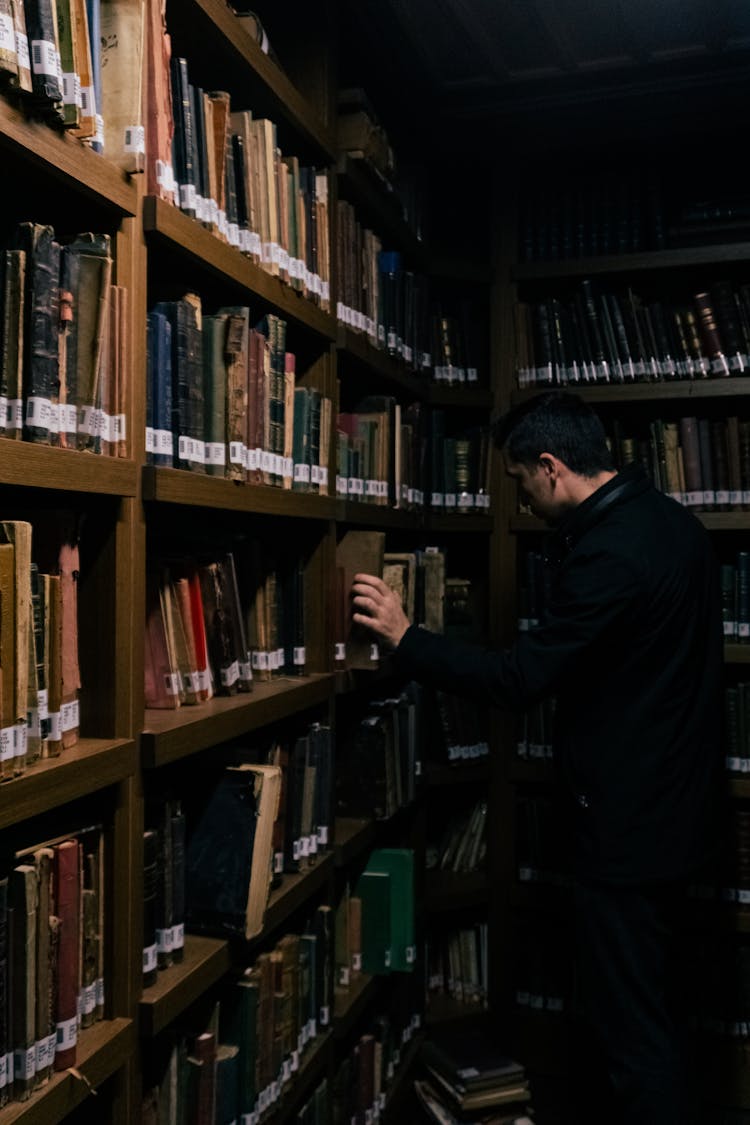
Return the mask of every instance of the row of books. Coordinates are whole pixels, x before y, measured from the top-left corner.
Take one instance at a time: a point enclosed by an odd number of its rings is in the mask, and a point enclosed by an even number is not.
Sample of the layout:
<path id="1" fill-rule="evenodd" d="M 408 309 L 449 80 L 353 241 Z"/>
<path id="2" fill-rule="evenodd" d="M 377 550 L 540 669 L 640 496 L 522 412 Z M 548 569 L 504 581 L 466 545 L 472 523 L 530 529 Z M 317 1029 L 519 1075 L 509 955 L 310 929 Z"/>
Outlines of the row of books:
<path id="1" fill-rule="evenodd" d="M 387 1013 L 377 1014 L 368 1021 L 368 1030 L 358 1036 L 349 1052 L 342 1060 L 336 1072 L 333 1087 L 333 1119 L 336 1125 L 365 1125 L 380 1118 L 385 1113 L 389 1095 L 404 1063 L 407 1050 L 421 1026 L 421 1006 L 413 988 L 399 980 L 398 988 L 392 994 Z"/>
<path id="2" fill-rule="evenodd" d="M 489 484 L 490 437 L 487 428 L 476 426 L 456 435 L 445 434 L 445 410 L 434 408 L 426 411 L 416 402 L 405 408 L 392 396 L 365 397 L 352 412 L 339 413 L 336 425 L 337 449 L 337 496 L 408 510 L 430 507 L 446 513 L 487 512 L 490 506 Z"/>
<path id="3" fill-rule="evenodd" d="M 344 720 L 340 727 L 336 785 L 336 807 L 339 815 L 386 820 L 415 799 L 418 779 L 421 774 L 422 735 L 421 731 L 422 709 L 419 690 L 416 684 L 409 684 L 395 697 L 369 701 L 364 715 L 355 718 L 349 727 Z"/>
<path id="4" fill-rule="evenodd" d="M 750 368 L 750 286 L 719 279 L 694 294 L 648 299 L 629 288 L 624 292 L 604 291 L 591 279 L 584 279 L 572 296 L 518 303 L 515 310 L 516 356 L 518 386 L 701 379 L 742 375 Z"/>
<path id="5" fill-rule="evenodd" d="M 151 37 L 146 65 L 146 159 L 148 192 L 168 200 L 237 249 L 251 256 L 260 266 L 327 310 L 330 298 L 328 171 L 301 165 L 297 156 L 283 155 L 278 145 L 276 124 L 267 118 L 255 119 L 249 109 L 234 109 L 227 91 L 207 91 L 190 81 L 187 59 L 171 55 L 170 41 L 159 4 L 150 4 L 149 20 Z"/>
<path id="6" fill-rule="evenodd" d="M 750 643 L 750 552 L 738 551 L 735 564 L 722 563 L 720 570 L 722 615 L 724 638 L 729 643 Z"/>
<path id="7" fill-rule="evenodd" d="M 303 559 L 279 556 L 256 541 L 237 543 L 234 550 L 206 560 L 171 559 L 148 570 L 145 646 L 145 706 L 164 710 L 203 703 L 215 696 L 251 691 L 255 680 L 263 682 L 281 676 L 304 675 L 306 665 L 304 568 Z"/>
<path id="8" fill-rule="evenodd" d="M 142 1121 L 157 1125 L 228 1125 L 237 1120 L 257 1120 L 272 1113 L 294 1081 L 306 1053 L 331 1024 L 333 1012 L 333 927 L 330 907 L 319 906 L 301 933 L 287 933 L 268 951 L 259 954 L 252 964 L 228 980 L 205 1028 L 177 1030 L 161 1056 L 157 1052 L 145 1085 Z"/>
<path id="9" fill-rule="evenodd" d="M 470 1007 L 475 1006 L 483 1007 L 487 1006 L 488 988 L 488 926 L 486 922 L 480 922 L 473 925 L 444 928 L 428 937 L 426 946 L 427 1004 L 434 997 L 448 997 Z"/>
<path id="10" fill-rule="evenodd" d="M 32 538 L 32 525 L 24 521 L 0 521 L 0 666 L 3 675 L 0 690 L 0 781 L 12 778 L 40 759 L 57 756 L 78 741 L 80 672 L 78 663 L 77 592 L 80 556 L 75 522 L 51 517 L 39 524 L 44 529 Z"/>
<path id="11" fill-rule="evenodd" d="M 434 695 L 435 708 L 428 704 L 428 714 L 437 721 L 428 737 L 427 758 L 433 761 L 458 767 L 489 757 L 488 710 L 481 705 L 446 692 L 435 690 Z M 452 590 L 450 578 L 446 584 L 447 599 L 449 603 Z M 447 611 L 449 633 L 451 626 L 452 608 L 449 604 Z"/>
<path id="12" fill-rule="evenodd" d="M 345 886 L 335 908 L 336 985 L 345 990 L 360 973 L 412 972 L 416 959 L 414 920 L 414 853 L 410 849 L 388 848 L 372 850 L 365 868 L 352 889 L 349 884 Z"/>
<path id="13" fill-rule="evenodd" d="M 750 423 L 733 415 L 721 419 L 684 416 L 675 421 L 666 421 L 658 418 L 649 420 L 640 433 L 626 435 L 618 424 L 613 425 L 612 448 L 616 464 L 621 468 L 630 463 L 639 463 L 651 478 L 655 486 L 683 504 L 695 510 L 742 510 L 750 504 Z"/>
<path id="14" fill-rule="evenodd" d="M 487 803 L 486 799 L 480 799 L 464 810 L 453 813 L 441 827 L 438 835 L 432 842 L 428 840 L 426 852 L 426 866 L 428 870 L 435 870 L 457 872 L 471 872 L 479 870 L 485 863 L 487 851 L 486 837 Z"/>
<path id="15" fill-rule="evenodd" d="M 404 268 L 400 252 L 384 249 L 380 237 L 357 221 L 354 206 L 339 199 L 337 215 L 337 274 L 338 284 L 337 319 L 356 333 L 366 336 L 371 345 L 403 363 L 407 370 L 446 384 L 464 385 L 478 384 L 484 361 L 484 351 L 479 338 L 476 315 L 468 302 L 460 301 L 457 305 L 436 300 L 427 277 Z"/>
<path id="16" fill-rule="evenodd" d="M 158 302 L 148 316 L 146 449 L 149 462 L 160 467 L 172 466 L 219 477 L 324 493 L 328 490 L 327 459 L 331 426 L 331 400 L 314 388 L 295 386 L 296 360 L 286 349 L 286 321 L 270 313 L 252 328 L 249 308 L 238 306 L 220 308 L 215 315 L 203 315 L 201 297 L 191 292 L 179 300 Z"/>
<path id="17" fill-rule="evenodd" d="M 73 836 L 52 840 L 15 856 L 0 878 L 0 1105 L 13 1100 L 25 1100 L 48 1080 L 53 1072 L 75 1067 L 79 1031 L 103 1018 L 105 997 L 103 942 L 104 932 L 103 834 L 100 827 L 90 827 Z"/>
<path id="18" fill-rule="evenodd" d="M 113 269 L 110 235 L 85 232 L 59 242 L 52 226 L 25 221 L 18 224 L 8 246 L 0 252 L 0 436 L 115 456 L 127 456 L 126 404 L 129 368 L 128 339 L 128 290 L 112 283 Z"/>
<path id="19" fill-rule="evenodd" d="M 654 179 L 599 174 L 584 177 L 566 174 L 564 187 L 526 186 L 521 203 L 519 251 L 521 261 L 548 261 L 664 249 L 667 244 L 666 222 L 660 185 Z"/>
<path id="20" fill-rule="evenodd" d="M 294 736 L 274 741 L 265 753 L 236 748 L 236 763 L 222 768 L 217 776 L 207 779 L 199 795 L 184 795 L 187 817 L 185 855 L 185 923 L 189 931 L 242 936 L 249 939 L 261 932 L 272 884 L 278 885 L 285 875 L 307 870 L 332 844 L 332 794 L 333 754 L 330 728 L 316 722 Z M 155 916 L 163 912 L 157 900 Z"/>
<path id="21" fill-rule="evenodd" d="M 102 0 L 2 0 L 0 7 L 3 34 L 0 43 L 0 78 L 7 94 L 20 102 L 31 116 L 45 118 L 54 128 L 63 128 L 128 172 L 142 171 L 143 135 L 140 99 L 143 23 L 140 3 L 127 0 L 107 3 Z"/>

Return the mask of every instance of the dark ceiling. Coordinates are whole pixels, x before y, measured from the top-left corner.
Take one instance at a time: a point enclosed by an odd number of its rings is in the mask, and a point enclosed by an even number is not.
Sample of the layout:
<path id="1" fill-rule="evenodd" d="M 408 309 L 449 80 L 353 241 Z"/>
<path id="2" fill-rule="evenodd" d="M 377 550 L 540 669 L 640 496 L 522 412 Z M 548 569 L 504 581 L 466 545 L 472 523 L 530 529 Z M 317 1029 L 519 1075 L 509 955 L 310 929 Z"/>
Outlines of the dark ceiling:
<path id="1" fill-rule="evenodd" d="M 531 130 L 536 147 L 545 137 L 550 143 L 570 141 L 560 133 L 567 127 L 620 129 L 636 121 L 638 134 L 676 116 L 697 128 L 732 115 L 744 132 L 750 82 L 750 3 L 746 0 L 350 0 L 342 5 L 345 83 L 347 57 L 351 58 L 354 73 L 362 74 L 363 44 L 370 72 L 368 83 L 403 117 L 407 107 L 438 135 L 458 122 L 461 136 L 471 144 L 480 134 L 487 143 L 489 123 L 498 127 L 498 135 L 524 138 Z M 709 144 L 702 143 L 691 159 L 712 158 Z"/>

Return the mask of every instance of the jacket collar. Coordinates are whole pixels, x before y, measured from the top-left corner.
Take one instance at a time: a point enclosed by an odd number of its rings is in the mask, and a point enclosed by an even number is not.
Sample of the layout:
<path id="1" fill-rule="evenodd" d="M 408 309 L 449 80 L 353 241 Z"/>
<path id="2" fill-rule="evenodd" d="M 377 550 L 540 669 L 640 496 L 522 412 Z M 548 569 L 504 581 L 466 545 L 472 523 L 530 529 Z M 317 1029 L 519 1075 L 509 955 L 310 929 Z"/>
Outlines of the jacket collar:
<path id="1" fill-rule="evenodd" d="M 551 535 L 547 545 L 547 554 L 550 561 L 559 563 L 585 534 L 593 526 L 613 507 L 618 506 L 641 494 L 652 487 L 651 482 L 641 467 L 637 465 L 628 465 L 567 514 Z"/>

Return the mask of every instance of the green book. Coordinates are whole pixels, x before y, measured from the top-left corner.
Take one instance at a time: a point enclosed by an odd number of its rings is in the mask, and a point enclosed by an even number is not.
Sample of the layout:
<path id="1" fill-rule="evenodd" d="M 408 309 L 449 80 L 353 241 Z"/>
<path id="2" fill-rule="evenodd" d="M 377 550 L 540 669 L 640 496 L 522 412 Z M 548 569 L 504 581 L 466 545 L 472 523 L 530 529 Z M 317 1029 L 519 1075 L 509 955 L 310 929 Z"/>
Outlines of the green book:
<path id="1" fill-rule="evenodd" d="M 310 393 L 307 387 L 296 387 L 294 393 L 293 446 L 292 453 L 294 465 L 293 489 L 299 491 L 310 491 L 311 484 L 310 472 Z"/>
<path id="2" fill-rule="evenodd" d="M 396 971 L 412 971 L 416 958 L 414 909 L 414 852 L 410 849 L 373 849 L 364 874 L 384 874 L 389 876 L 390 896 L 389 912 L 390 923 L 391 970 Z"/>
<path id="3" fill-rule="evenodd" d="M 391 911 L 392 895 L 390 874 L 385 871 L 365 870 L 358 880 L 355 893 L 362 901 L 362 968 L 365 973 L 376 974 L 391 971 L 392 965 L 391 930 Z"/>
<path id="4" fill-rule="evenodd" d="M 204 316 L 202 324 L 203 347 L 204 438 L 206 445 L 206 472 L 210 475 L 224 477 L 226 465 L 227 395 L 227 375 L 225 355 L 225 343 L 229 313 L 221 313 L 213 316 Z"/>

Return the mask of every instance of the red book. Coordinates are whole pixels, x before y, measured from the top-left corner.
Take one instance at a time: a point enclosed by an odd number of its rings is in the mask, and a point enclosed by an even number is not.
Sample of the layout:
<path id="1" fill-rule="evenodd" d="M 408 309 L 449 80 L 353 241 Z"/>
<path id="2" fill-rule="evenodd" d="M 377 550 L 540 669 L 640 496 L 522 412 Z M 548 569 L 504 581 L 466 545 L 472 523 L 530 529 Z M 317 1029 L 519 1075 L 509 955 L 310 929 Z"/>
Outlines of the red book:
<path id="1" fill-rule="evenodd" d="M 55 998 L 55 1012 L 57 1039 L 54 1067 L 55 1071 L 62 1071 L 76 1064 L 77 1022 L 80 959 L 79 953 L 80 885 L 80 846 L 78 840 L 68 840 L 54 847 L 54 883 L 56 916 L 60 919 L 58 945 L 57 976 L 57 994 Z"/>

